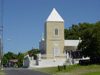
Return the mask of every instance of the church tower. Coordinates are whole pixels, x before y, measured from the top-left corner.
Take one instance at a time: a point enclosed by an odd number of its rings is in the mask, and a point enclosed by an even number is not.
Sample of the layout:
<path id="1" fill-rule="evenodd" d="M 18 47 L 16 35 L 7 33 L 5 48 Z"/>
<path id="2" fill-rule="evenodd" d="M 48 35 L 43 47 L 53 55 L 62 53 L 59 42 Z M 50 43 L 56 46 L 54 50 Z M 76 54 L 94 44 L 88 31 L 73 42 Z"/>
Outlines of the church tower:
<path id="1" fill-rule="evenodd" d="M 56 10 L 54 7 L 53 9 L 46 21 L 45 26 L 45 49 L 46 51 L 45 52 L 47 56 L 52 56 L 56 58 L 63 58 L 61 57 L 64 53 L 64 21 L 57 11 Z"/>

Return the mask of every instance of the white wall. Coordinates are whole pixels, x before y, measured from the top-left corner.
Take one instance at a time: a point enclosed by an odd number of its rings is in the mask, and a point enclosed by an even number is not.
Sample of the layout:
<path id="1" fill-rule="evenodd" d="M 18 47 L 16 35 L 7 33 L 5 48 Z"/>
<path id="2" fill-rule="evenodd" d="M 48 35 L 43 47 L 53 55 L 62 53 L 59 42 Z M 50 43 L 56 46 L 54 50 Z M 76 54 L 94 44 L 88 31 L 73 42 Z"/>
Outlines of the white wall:
<path id="1" fill-rule="evenodd" d="M 39 60 L 39 66 L 42 67 L 49 67 L 61 65 L 64 65 L 66 61 L 66 59 L 41 59 L 43 60 Z"/>
<path id="2" fill-rule="evenodd" d="M 32 60 L 28 55 L 26 58 L 25 56 L 24 63 L 24 67 L 28 67 L 32 68 L 30 67 L 34 68 L 38 67 L 36 68 L 41 67 L 51 67 L 60 65 L 64 65 L 66 61 L 66 58 L 58 59 L 42 59 L 38 60 L 38 61 L 37 63 L 37 60 Z M 38 65 L 36 64 L 38 63 Z"/>
<path id="3" fill-rule="evenodd" d="M 24 61 L 24 66 L 30 67 L 31 69 L 31 67 L 34 68 L 38 68 L 47 67 L 51 67 L 61 65 L 65 65 L 63 64 L 68 65 L 78 64 L 79 62 L 79 60 L 90 59 L 88 58 L 74 59 L 70 58 L 66 58 L 54 59 L 39 59 L 38 62 L 38 66 L 37 64 L 37 60 L 32 60 L 31 57 L 27 56 L 25 60 Z"/>

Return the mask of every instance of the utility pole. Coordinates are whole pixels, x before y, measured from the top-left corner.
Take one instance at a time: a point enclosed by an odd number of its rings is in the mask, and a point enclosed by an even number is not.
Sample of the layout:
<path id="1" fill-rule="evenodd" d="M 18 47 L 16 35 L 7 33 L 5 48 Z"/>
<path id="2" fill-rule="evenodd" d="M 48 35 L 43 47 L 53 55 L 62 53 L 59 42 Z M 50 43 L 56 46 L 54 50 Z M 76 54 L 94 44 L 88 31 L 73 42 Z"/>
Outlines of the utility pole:
<path id="1" fill-rule="evenodd" d="M 3 64 L 1 63 L 3 55 L 3 0 L 0 0 L 0 67 L 3 68 Z"/>

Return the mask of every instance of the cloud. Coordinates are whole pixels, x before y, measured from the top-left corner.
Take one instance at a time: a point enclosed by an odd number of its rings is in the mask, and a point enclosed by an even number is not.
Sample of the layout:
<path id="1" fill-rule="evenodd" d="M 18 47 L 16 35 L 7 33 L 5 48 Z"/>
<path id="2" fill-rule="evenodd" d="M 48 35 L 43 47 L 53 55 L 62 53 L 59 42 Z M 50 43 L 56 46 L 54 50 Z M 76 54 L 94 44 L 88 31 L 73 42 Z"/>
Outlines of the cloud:
<path id="1" fill-rule="evenodd" d="M 12 39 L 8 38 L 6 39 L 9 41 Z"/>

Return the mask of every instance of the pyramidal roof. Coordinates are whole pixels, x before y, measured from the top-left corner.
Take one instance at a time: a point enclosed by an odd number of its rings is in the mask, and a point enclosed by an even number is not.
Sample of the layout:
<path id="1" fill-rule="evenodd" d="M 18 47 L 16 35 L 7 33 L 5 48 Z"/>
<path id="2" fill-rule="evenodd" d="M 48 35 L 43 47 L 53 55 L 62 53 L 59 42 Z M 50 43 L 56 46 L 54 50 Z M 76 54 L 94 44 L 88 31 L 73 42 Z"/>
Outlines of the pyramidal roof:
<path id="1" fill-rule="evenodd" d="M 53 9 L 46 21 L 59 21 L 64 22 L 63 18 L 62 18 L 56 10 L 54 7 Z"/>

